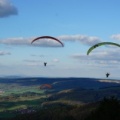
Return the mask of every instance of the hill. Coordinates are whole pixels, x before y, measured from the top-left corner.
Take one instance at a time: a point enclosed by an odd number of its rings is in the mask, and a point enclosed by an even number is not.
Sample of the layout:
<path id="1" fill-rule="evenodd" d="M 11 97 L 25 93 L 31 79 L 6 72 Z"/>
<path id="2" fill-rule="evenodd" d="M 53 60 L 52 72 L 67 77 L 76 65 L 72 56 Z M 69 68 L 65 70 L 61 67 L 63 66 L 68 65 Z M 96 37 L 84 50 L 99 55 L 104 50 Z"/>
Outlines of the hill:
<path id="1" fill-rule="evenodd" d="M 106 97 L 109 98 L 113 96 L 114 96 L 119 99 L 120 99 L 120 84 L 119 80 L 107 79 L 87 78 L 36 78 L 23 78 L 19 77 L 21 78 L 0 78 L 0 92 L 1 90 L 0 97 L 0 102 L 1 106 L 0 111 L 0 117 L 1 119 L 5 118 L 8 119 L 8 117 L 12 118 L 16 116 L 17 115 L 28 114 L 28 113 L 32 114 L 37 112 L 40 111 L 47 109 L 53 109 L 53 111 L 56 109 L 60 108 L 64 110 L 65 108 L 65 111 L 69 109 L 69 108 L 73 110 L 74 106 L 77 110 L 76 106 L 83 110 L 85 108 L 86 113 L 88 111 L 89 113 L 89 108 L 87 111 L 87 109 L 90 104 L 90 111 L 92 108 L 96 108 L 96 104 L 104 98 Z M 44 84 L 50 84 L 52 87 L 52 89 L 40 89 L 40 86 Z"/>

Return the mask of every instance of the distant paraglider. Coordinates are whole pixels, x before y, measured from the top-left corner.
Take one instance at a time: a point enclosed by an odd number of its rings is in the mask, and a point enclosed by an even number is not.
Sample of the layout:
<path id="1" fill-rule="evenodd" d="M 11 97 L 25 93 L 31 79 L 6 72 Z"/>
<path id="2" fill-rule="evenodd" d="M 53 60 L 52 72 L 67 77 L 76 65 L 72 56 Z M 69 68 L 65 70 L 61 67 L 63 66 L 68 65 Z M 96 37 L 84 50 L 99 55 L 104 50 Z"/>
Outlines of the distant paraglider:
<path id="1" fill-rule="evenodd" d="M 50 100 L 49 99 L 49 95 L 47 93 L 48 90 L 52 89 L 52 85 L 50 84 L 43 84 L 38 88 L 45 91 L 46 101 Z"/>
<path id="2" fill-rule="evenodd" d="M 40 89 L 51 89 L 52 87 L 52 85 L 50 84 L 42 84 L 40 87 Z"/>
<path id="3" fill-rule="evenodd" d="M 100 46 L 105 45 L 113 45 L 119 47 L 120 47 L 120 44 L 112 42 L 100 42 L 102 43 L 98 43 L 89 48 L 87 52 L 87 55 L 89 55 L 89 53 L 92 53 L 90 52 Z M 106 77 L 108 78 L 110 74 L 111 73 L 106 73 Z"/>
<path id="4" fill-rule="evenodd" d="M 89 48 L 88 52 L 87 50 L 87 54 L 88 56 L 90 52 L 94 49 L 100 46 L 105 45 L 114 45 L 120 47 L 120 44 L 111 42 L 100 42 L 102 43 L 98 43 Z"/>
<path id="5" fill-rule="evenodd" d="M 111 73 L 106 73 L 106 77 L 108 78 L 110 74 Z"/>
<path id="6" fill-rule="evenodd" d="M 54 40 L 61 44 L 63 48 L 64 46 L 64 44 L 58 39 L 54 37 L 50 36 L 41 36 L 39 37 L 38 37 L 32 40 L 31 44 L 36 41 L 38 40 L 45 39 L 49 39 Z M 44 62 L 44 66 L 48 65 L 47 64 L 47 62 Z"/>
<path id="7" fill-rule="evenodd" d="M 49 39 L 54 40 L 58 42 L 62 45 L 63 48 L 64 46 L 64 45 L 61 41 L 54 37 L 50 36 L 40 36 L 42 37 L 38 37 L 33 40 L 32 40 L 31 44 L 36 41 L 42 39 Z"/>
<path id="8" fill-rule="evenodd" d="M 47 64 L 47 62 L 44 62 L 44 66 L 48 65 Z"/>

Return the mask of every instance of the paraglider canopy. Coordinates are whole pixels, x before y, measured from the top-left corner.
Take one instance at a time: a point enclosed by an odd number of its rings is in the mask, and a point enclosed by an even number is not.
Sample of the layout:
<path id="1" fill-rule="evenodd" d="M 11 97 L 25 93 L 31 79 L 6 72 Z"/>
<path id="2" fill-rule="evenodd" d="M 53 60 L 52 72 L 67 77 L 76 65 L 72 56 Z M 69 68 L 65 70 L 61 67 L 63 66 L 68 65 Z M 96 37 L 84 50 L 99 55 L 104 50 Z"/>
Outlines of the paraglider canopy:
<path id="1" fill-rule="evenodd" d="M 42 84 L 40 87 L 40 89 L 51 89 L 52 87 L 52 85 L 50 84 Z"/>
<path id="2" fill-rule="evenodd" d="M 32 40 L 31 44 L 36 41 L 42 39 L 49 39 L 54 40 L 58 42 L 62 45 L 63 48 L 64 46 L 64 44 L 58 39 L 54 37 L 50 36 L 40 36 L 42 37 L 38 37 L 33 40 Z"/>
<path id="3" fill-rule="evenodd" d="M 88 56 L 90 52 L 94 49 L 100 46 L 105 45 L 114 45 L 120 47 L 120 44 L 115 43 L 111 42 L 100 42 L 102 43 L 98 43 L 89 48 L 87 52 L 87 54 Z"/>

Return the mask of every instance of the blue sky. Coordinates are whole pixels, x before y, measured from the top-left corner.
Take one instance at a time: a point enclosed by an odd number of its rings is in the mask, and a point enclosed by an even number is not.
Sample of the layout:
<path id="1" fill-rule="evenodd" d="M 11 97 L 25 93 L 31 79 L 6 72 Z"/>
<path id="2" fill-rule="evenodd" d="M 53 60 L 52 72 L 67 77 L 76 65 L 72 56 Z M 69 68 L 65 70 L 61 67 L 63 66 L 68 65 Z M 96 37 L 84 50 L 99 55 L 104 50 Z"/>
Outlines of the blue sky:
<path id="1" fill-rule="evenodd" d="M 105 78 L 105 73 L 107 72 L 111 73 L 110 78 L 120 78 L 120 48 L 110 46 L 100 47 L 96 49 L 88 56 L 86 54 L 88 49 L 93 45 L 99 42 L 107 41 L 119 43 L 120 45 L 120 18 L 119 14 L 120 8 L 120 0 L 102 0 L 98 1 L 94 0 L 34 0 L 0 0 L 0 68 L 0 76 L 13 75 L 37 76 L 46 77 L 94 77 Z M 45 35 L 52 36 L 57 38 L 63 42 L 65 46 L 61 47 L 57 42 L 50 40 L 42 40 L 38 43 L 36 43 L 40 46 L 34 44 L 32 45 L 30 44 L 33 39 L 40 36 L 44 36 Z M 47 66 L 45 68 L 43 64 L 45 62 L 47 62 Z"/>

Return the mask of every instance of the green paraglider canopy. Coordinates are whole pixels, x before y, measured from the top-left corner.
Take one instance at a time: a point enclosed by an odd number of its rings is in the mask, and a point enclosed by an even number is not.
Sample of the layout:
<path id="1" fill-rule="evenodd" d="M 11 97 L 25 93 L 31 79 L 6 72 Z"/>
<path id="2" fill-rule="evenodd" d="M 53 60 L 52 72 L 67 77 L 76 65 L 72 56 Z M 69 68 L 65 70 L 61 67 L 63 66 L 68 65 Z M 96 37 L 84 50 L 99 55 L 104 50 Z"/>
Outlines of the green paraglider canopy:
<path id="1" fill-rule="evenodd" d="M 102 43 L 98 43 L 89 48 L 87 52 L 87 54 L 88 56 L 90 52 L 94 49 L 100 46 L 105 45 L 114 45 L 120 47 L 120 44 L 112 42 L 100 42 Z"/>

